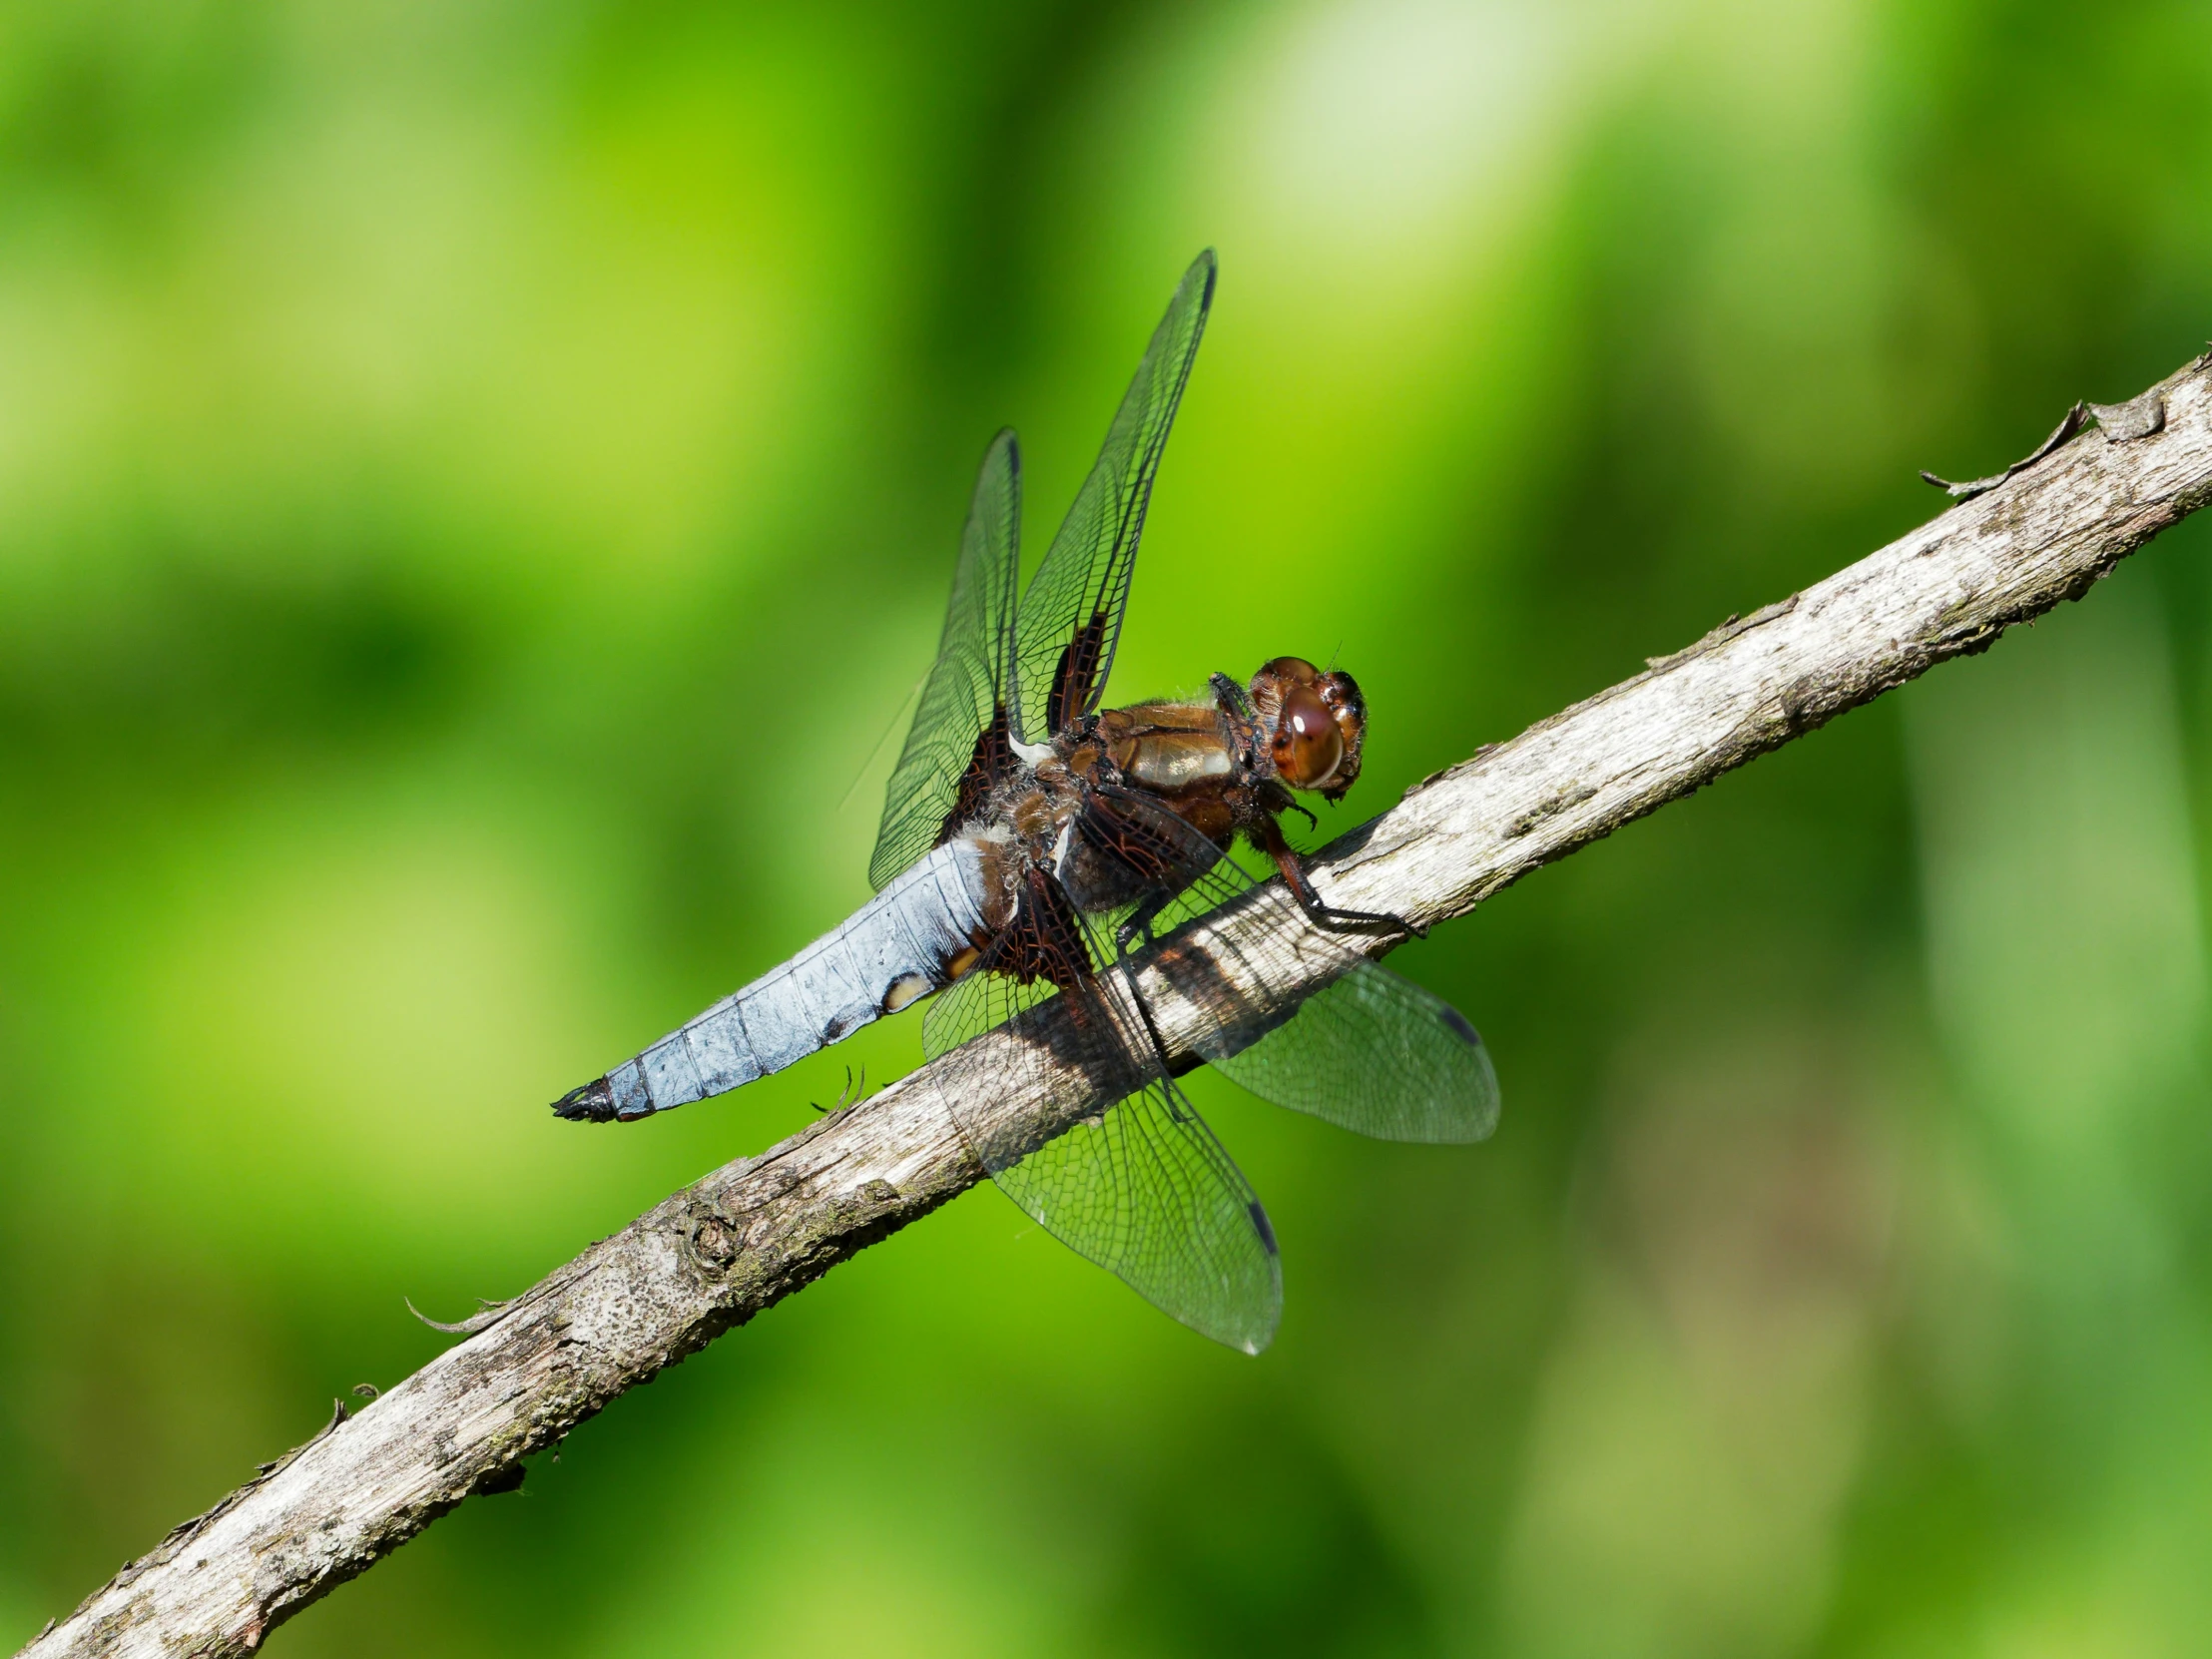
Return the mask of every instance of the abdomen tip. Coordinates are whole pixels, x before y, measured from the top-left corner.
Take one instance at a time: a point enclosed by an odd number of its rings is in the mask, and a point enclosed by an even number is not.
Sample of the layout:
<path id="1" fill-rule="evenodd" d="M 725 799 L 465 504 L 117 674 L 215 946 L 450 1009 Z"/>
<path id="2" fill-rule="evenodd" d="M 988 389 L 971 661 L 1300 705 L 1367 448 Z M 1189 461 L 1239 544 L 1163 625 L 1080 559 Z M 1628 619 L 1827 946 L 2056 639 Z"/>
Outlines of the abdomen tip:
<path id="1" fill-rule="evenodd" d="M 612 1093 L 605 1078 L 601 1077 L 564 1095 L 551 1106 L 555 1115 L 563 1120 L 598 1122 L 612 1121 L 617 1115 Z"/>

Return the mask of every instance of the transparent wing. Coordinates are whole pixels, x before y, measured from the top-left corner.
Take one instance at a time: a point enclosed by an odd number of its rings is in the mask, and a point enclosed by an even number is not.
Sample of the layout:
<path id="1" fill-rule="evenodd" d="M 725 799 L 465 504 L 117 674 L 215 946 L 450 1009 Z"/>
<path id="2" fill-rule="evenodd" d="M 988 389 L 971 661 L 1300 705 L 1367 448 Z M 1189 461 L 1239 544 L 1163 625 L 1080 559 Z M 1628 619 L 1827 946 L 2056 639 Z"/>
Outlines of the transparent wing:
<path id="1" fill-rule="evenodd" d="M 999 432 L 986 451 L 967 517 L 938 651 L 886 794 L 884 814 L 869 868 L 870 883 L 878 890 L 944 837 L 949 829 L 968 817 L 1012 760 L 1008 738 L 1018 727 L 1013 621 L 1018 577 L 1019 453 L 1011 429 Z"/>
<path id="2" fill-rule="evenodd" d="M 1213 1067 L 1259 1097 L 1374 1138 L 1405 1142 L 1462 1143 L 1485 1140 L 1496 1126 L 1501 1105 L 1495 1071 L 1481 1037 L 1457 1010 L 1427 990 L 1364 958 L 1337 980 L 1306 1000 L 1287 1022 L 1239 1051 L 1207 1056 Z"/>
<path id="3" fill-rule="evenodd" d="M 1277 1243 L 1263 1207 L 1232 1159 L 1180 1090 L 1164 1074 L 1094 1119 L 1081 1122 L 1015 1165 L 993 1172 L 996 1182 L 1018 1207 L 1079 1254 L 1112 1272 L 1161 1311 L 1213 1340 L 1255 1356 L 1270 1346 L 1281 1319 L 1282 1287 Z"/>
<path id="4" fill-rule="evenodd" d="M 1220 1071 L 1262 1098 L 1375 1138 L 1431 1143 L 1479 1142 L 1494 1130 L 1501 1105 L 1494 1067 L 1477 1032 L 1458 1011 L 1429 991 L 1372 962 L 1343 935 L 1315 926 L 1284 889 L 1267 886 L 1164 807 L 1142 796 L 1109 789 L 1099 791 L 1101 813 L 1116 824 L 1109 839 L 1127 857 L 1158 871 L 1154 890 L 1173 893 L 1148 921 L 1154 933 L 1235 902 L 1249 910 L 1232 946 L 1224 936 L 1213 941 L 1230 972 L 1212 955 L 1182 949 L 1161 952 L 1154 965 L 1172 993 L 1187 1005 L 1192 1046 Z M 1327 980 L 1321 991 L 1304 993 L 1317 975 Z M 1087 838 L 1108 839 L 1085 820 Z"/>
<path id="5" fill-rule="evenodd" d="M 1010 1123 L 996 1100 L 957 1086 L 945 1090 L 944 1102 L 984 1166 L 1016 1205 L 1060 1241 L 1117 1276 L 1163 1312 L 1215 1340 L 1255 1355 L 1270 1344 L 1281 1315 L 1281 1278 L 1274 1234 L 1262 1206 L 1230 1156 L 1173 1082 L 1121 969 L 1111 962 L 1060 995 L 981 968 L 939 995 L 924 1018 L 924 1045 L 933 1057 L 1008 1021 L 1013 1047 L 994 1074 L 1018 1089 L 1025 1061 L 1042 1061 L 1047 1051 L 1041 1020 L 1025 1016 L 1049 997 L 1066 1010 L 1050 1040 L 1053 1058 L 1072 1061 L 1083 1085 L 1057 1118 Z"/>
<path id="6" fill-rule="evenodd" d="M 1018 653 L 1024 739 L 1045 742 L 1072 719 L 1096 710 L 1110 670 L 1152 484 L 1210 307 L 1217 268 L 1214 252 L 1207 249 L 1188 268 L 1136 371 L 1095 462 L 1021 602 Z"/>

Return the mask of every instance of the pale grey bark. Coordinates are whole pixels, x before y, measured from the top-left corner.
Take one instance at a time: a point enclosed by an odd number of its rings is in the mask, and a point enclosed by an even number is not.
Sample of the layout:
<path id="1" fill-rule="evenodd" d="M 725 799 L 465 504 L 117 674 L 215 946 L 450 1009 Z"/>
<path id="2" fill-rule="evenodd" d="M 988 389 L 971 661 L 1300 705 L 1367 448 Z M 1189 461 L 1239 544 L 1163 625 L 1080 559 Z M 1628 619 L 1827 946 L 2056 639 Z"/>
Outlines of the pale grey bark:
<path id="1" fill-rule="evenodd" d="M 168 1537 L 24 1652 L 38 1655 L 251 1653 L 276 1623 L 377 1560 L 470 1494 L 512 1485 L 523 1456 L 552 1444 L 610 1400 L 981 1179 L 939 1091 L 981 1101 L 1009 1136 L 1033 1137 L 1096 1108 L 1085 1083 L 1039 1044 L 999 1031 L 762 1154 L 718 1169 L 478 1322 L 473 1336 Z M 1947 659 L 1983 649 L 2005 628 L 2082 594 L 2126 554 L 2212 497 L 2212 387 L 2202 358 L 2131 403 L 2095 411 L 2103 422 L 1900 540 L 1806 591 L 1727 625 L 1633 678 L 1425 782 L 1391 812 L 1337 840 L 1315 866 L 1329 902 L 1433 924 L 1465 913 L 1506 884 Z M 1250 969 L 1235 947 L 1253 906 L 1289 903 L 1278 884 L 1164 942 L 1145 977 L 1168 1045 L 1187 1058 L 1192 1010 L 1172 989 L 1196 965 L 1233 977 Z M 1336 952 L 1319 951 L 1311 968 L 1318 983 Z"/>

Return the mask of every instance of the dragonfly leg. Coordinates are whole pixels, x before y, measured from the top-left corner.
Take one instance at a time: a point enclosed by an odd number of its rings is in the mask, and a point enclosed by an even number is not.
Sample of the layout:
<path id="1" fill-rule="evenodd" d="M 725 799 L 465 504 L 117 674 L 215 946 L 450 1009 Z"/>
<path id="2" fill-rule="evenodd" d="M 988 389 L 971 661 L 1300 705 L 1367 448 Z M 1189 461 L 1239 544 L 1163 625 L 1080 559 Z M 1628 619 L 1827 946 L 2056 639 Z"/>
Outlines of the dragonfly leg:
<path id="1" fill-rule="evenodd" d="M 1172 895 L 1154 894 L 1140 901 L 1135 910 L 1116 928 L 1116 944 L 1118 953 L 1125 956 L 1130 953 L 1131 941 L 1141 935 L 1144 943 L 1149 946 L 1153 941 L 1152 923 L 1171 900 Z"/>
<path id="2" fill-rule="evenodd" d="M 1310 921 L 1328 930 L 1387 929 L 1425 938 L 1426 928 L 1403 917 L 1385 913 L 1325 905 L 1306 878 L 1298 853 L 1291 848 L 1272 820 L 1267 822 L 1263 842 Z"/>
<path id="3" fill-rule="evenodd" d="M 1214 694 L 1216 706 L 1241 766 L 1248 771 L 1256 768 L 1257 716 L 1246 689 L 1226 675 L 1218 672 L 1210 677 L 1209 684 Z"/>
<path id="4" fill-rule="evenodd" d="M 856 1087 L 852 1070 L 849 1066 L 845 1068 L 845 1085 L 833 1103 L 827 1108 L 816 1102 L 809 1102 L 815 1111 L 826 1115 L 841 1111 L 865 1095 L 865 1071 L 863 1063 L 860 1069 Z"/>

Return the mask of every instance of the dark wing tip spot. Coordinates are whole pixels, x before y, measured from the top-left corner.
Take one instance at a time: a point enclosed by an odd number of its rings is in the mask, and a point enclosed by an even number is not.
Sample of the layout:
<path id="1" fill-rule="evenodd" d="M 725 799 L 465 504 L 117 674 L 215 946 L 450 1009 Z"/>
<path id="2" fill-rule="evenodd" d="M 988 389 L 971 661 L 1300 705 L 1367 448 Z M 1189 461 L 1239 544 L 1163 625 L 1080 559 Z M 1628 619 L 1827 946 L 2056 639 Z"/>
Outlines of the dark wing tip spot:
<path id="1" fill-rule="evenodd" d="M 1278 1243 L 1269 1218 L 1260 1202 L 1255 1199 L 1248 1204 L 1249 1216 L 1270 1257 L 1279 1256 Z"/>
<path id="2" fill-rule="evenodd" d="M 611 1090 L 603 1077 L 569 1092 L 553 1103 L 552 1109 L 556 1116 L 567 1121 L 605 1122 L 613 1120 L 617 1114 Z"/>
<path id="3" fill-rule="evenodd" d="M 1218 255 L 1215 249 L 1209 247 L 1201 251 L 1194 263 L 1203 265 L 1205 272 L 1205 287 L 1201 305 L 1210 305 L 1218 277 L 1219 264 Z"/>
<path id="4" fill-rule="evenodd" d="M 1457 1009 L 1444 1003 L 1440 1009 L 1440 1017 L 1447 1027 L 1463 1042 L 1470 1047 L 1481 1047 L 1482 1043 L 1479 1033 Z"/>

